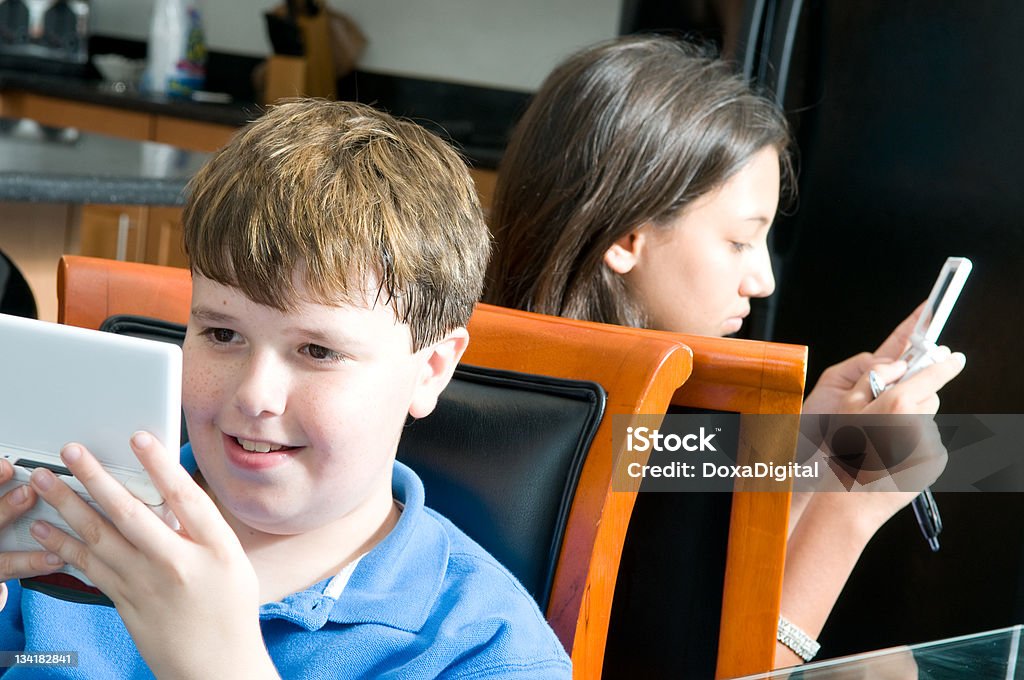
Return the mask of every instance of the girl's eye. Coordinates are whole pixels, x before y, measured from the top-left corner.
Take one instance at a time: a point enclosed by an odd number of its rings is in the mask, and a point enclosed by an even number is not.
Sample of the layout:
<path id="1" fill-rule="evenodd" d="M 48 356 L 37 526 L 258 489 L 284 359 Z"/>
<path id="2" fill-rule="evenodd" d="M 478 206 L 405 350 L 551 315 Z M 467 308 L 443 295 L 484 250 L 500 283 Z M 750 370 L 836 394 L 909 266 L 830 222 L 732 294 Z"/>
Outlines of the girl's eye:
<path id="1" fill-rule="evenodd" d="M 344 357 L 337 352 L 322 346 L 314 344 L 305 345 L 304 351 L 313 359 L 320 362 L 336 362 L 343 361 Z"/>
<path id="2" fill-rule="evenodd" d="M 751 247 L 751 244 L 739 242 L 731 241 L 730 240 L 730 244 L 733 250 L 738 253 L 742 253 Z"/>

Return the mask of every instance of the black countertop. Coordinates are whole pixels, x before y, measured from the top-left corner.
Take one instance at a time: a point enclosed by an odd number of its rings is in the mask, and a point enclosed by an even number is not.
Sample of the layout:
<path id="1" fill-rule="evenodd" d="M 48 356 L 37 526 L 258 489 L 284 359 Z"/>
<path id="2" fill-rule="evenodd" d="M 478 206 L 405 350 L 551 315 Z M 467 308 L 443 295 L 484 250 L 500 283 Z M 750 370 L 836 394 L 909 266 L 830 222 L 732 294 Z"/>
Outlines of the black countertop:
<path id="1" fill-rule="evenodd" d="M 339 81 L 339 97 L 363 101 L 399 116 L 410 118 L 450 141 L 474 167 L 496 169 L 504 150 L 509 131 L 528 99 L 527 94 L 361 72 L 356 72 Z M 171 116 L 207 123 L 242 126 L 259 117 L 263 109 L 258 103 L 237 100 L 227 104 L 209 103 L 136 91 L 118 92 L 100 80 L 66 75 L 41 74 L 23 70 L 0 68 L 0 91 L 16 90 L 64 99 L 146 113 Z"/>
<path id="2" fill-rule="evenodd" d="M 188 180 L 208 158 L 210 154 L 186 151 L 163 144 L 140 142 L 81 132 L 73 129 L 44 128 L 33 121 L 0 118 L 0 200 L 38 202 L 161 205 L 182 205 L 183 190 Z"/>
<path id="3" fill-rule="evenodd" d="M 152 114 L 174 116 L 203 122 L 236 126 L 242 126 L 260 116 L 262 112 L 257 104 L 250 102 L 236 102 L 228 104 L 203 103 L 185 99 L 135 91 L 117 92 L 102 81 L 68 76 L 50 75 L 20 71 L 0 69 L 0 90 L 18 90 L 48 96 Z"/>

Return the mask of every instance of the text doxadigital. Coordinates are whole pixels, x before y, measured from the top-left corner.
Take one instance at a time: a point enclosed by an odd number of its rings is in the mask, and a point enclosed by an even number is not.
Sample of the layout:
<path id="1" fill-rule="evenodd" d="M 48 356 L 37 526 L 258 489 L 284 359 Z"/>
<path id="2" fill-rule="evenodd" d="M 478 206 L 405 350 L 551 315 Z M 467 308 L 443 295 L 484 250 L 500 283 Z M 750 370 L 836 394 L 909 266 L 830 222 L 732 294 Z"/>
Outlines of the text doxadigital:
<path id="1" fill-rule="evenodd" d="M 819 461 L 807 464 L 792 462 L 782 464 L 759 462 L 751 464 L 725 465 L 705 461 L 700 463 L 673 460 L 665 464 L 644 464 L 633 462 L 627 465 L 627 475 L 636 479 L 651 478 L 721 479 L 738 478 L 760 478 L 783 482 L 795 478 L 819 478 Z M 700 427 L 698 432 L 681 435 L 676 433 L 662 434 L 659 430 L 646 427 L 628 427 L 626 431 L 627 437 L 627 452 L 677 452 L 704 453 L 718 451 L 713 442 L 717 433 L 707 432 L 705 427 Z"/>

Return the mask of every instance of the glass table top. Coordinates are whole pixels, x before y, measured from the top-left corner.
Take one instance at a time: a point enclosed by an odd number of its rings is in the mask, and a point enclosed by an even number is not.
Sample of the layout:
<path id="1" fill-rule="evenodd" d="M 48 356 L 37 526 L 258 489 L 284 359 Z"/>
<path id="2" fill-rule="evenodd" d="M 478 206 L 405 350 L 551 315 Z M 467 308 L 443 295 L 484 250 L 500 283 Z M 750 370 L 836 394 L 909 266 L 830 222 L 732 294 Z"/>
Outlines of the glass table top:
<path id="1" fill-rule="evenodd" d="M 852 680 L 856 679 L 901 680 L 941 680 L 954 679 L 991 680 L 1024 680 L 1024 663 L 1022 658 L 1021 639 L 1024 626 L 1018 625 L 1013 627 L 909 646 L 897 647 L 817 662 L 756 675 L 744 676 L 743 680 Z"/>

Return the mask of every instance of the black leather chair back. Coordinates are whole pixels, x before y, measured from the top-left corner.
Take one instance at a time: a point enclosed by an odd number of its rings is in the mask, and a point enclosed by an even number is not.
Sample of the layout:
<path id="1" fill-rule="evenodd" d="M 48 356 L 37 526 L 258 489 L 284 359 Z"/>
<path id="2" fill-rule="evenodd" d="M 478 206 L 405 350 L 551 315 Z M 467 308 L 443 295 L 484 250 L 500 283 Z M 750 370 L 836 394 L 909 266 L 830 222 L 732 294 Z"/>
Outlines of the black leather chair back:
<path id="1" fill-rule="evenodd" d="M 30 318 L 37 318 L 37 309 L 34 297 L 30 288 L 23 275 L 14 264 L 4 253 L 0 250 L 0 313 Z"/>
<path id="2" fill-rule="evenodd" d="M 563 535 L 582 466 L 605 409 L 605 391 L 594 383 L 460 365 L 431 416 L 408 424 L 399 445 L 398 459 L 413 468 L 425 483 L 427 505 L 447 517 L 504 564 L 534 596 L 542 610 L 546 609 Z M 182 344 L 185 326 L 136 316 L 114 316 L 104 322 L 101 330 Z M 182 442 L 188 441 L 183 422 Z"/>

